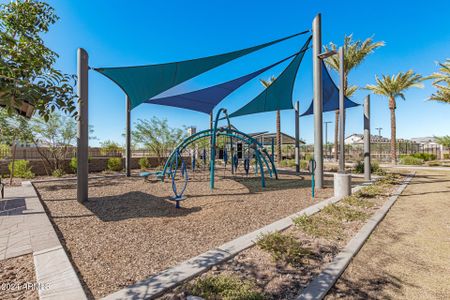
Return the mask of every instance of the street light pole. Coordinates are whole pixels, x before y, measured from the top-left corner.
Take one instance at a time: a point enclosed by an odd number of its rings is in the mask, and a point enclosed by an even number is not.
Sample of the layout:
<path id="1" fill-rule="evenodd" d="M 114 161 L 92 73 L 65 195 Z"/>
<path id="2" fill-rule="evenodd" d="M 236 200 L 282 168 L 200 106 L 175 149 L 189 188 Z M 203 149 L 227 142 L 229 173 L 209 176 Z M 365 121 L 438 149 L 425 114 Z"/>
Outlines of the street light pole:
<path id="1" fill-rule="evenodd" d="M 378 147 L 379 153 L 379 159 L 381 162 L 381 138 L 382 140 L 381 132 L 383 128 L 379 127 L 380 128 L 374 128 L 378 131 L 378 135 L 380 138 Z"/>
<path id="2" fill-rule="evenodd" d="M 319 57 L 322 48 L 321 27 L 321 14 L 318 14 L 314 19 L 312 24 L 313 32 L 313 92 L 314 98 L 313 102 L 314 116 L 314 159 L 316 163 L 315 176 L 315 182 L 316 188 L 321 189 L 323 188 L 323 130 L 322 116 L 323 106 L 322 73 L 321 58 Z"/>
<path id="3" fill-rule="evenodd" d="M 345 116 L 344 99 L 345 101 L 344 80 L 345 73 L 344 66 L 344 47 L 339 47 L 339 56 L 340 66 L 339 70 L 340 76 L 339 101 L 339 125 L 340 129 L 339 136 L 339 146 L 340 150 L 339 157 L 339 173 L 345 173 L 345 147 L 344 143 L 345 137 Z"/>

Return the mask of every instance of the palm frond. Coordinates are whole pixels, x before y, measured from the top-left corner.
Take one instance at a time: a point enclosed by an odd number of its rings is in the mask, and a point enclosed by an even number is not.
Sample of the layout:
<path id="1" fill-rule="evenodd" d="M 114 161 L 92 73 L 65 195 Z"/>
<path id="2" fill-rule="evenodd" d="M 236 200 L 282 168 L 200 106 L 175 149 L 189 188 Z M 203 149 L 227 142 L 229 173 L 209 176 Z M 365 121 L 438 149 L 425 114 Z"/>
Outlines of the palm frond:
<path id="1" fill-rule="evenodd" d="M 375 75 L 375 84 L 370 84 L 366 85 L 365 89 L 370 90 L 376 94 L 381 95 L 392 98 L 399 98 L 405 99 L 404 92 L 409 89 L 414 87 L 419 88 L 423 87 L 422 81 L 426 79 L 422 75 L 418 74 L 411 70 L 405 72 L 401 72 L 397 74 L 391 75 L 382 75 L 381 78 Z"/>

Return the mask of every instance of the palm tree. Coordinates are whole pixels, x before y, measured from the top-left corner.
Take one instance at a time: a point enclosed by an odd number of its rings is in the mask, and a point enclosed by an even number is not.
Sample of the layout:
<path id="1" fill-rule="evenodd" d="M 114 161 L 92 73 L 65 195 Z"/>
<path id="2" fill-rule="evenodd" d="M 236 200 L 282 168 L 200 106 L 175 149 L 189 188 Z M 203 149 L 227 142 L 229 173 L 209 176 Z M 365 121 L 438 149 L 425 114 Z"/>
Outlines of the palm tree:
<path id="1" fill-rule="evenodd" d="M 281 131 L 280 116 L 280 112 L 278 109 L 276 112 L 276 160 L 279 164 L 280 163 L 282 159 L 281 138 Z M 261 79 L 260 80 L 260 81 L 265 88 L 269 87 L 276 79 L 276 77 L 275 76 L 271 76 L 271 78 L 267 80 Z"/>
<path id="2" fill-rule="evenodd" d="M 439 72 L 434 73 L 427 78 L 434 79 L 433 85 L 438 89 L 436 93 L 431 95 L 430 100 L 437 101 L 450 104 L 450 59 L 448 59 L 443 63 L 439 63 L 440 67 Z"/>
<path id="3" fill-rule="evenodd" d="M 359 87 L 353 85 L 351 86 L 348 85 L 348 76 L 351 71 L 362 63 L 366 57 L 376 49 L 386 45 L 383 41 L 374 42 L 372 36 L 363 41 L 359 40 L 353 42 L 353 35 L 352 34 L 344 36 L 344 92 L 347 97 L 352 96 Z M 339 110 L 336 110 L 335 115 L 335 150 L 334 157 L 336 161 L 338 158 L 338 146 L 339 114 Z M 339 73 L 340 63 L 338 55 L 334 55 L 325 60 L 326 64 L 332 69 Z M 325 52 L 332 50 L 336 50 L 337 46 L 331 42 L 328 46 L 324 46 Z"/>
<path id="4" fill-rule="evenodd" d="M 425 78 L 411 70 L 405 72 L 401 72 L 395 75 L 390 76 L 382 75 L 382 77 L 375 76 L 376 84 L 374 85 L 367 85 L 366 88 L 376 94 L 388 97 L 389 99 L 389 104 L 391 123 L 391 159 L 392 163 L 396 164 L 397 159 L 396 155 L 397 151 L 396 146 L 396 117 L 395 113 L 396 105 L 396 98 L 399 97 L 405 100 L 404 92 L 408 89 L 414 87 L 422 88 L 423 86 L 422 82 Z"/>

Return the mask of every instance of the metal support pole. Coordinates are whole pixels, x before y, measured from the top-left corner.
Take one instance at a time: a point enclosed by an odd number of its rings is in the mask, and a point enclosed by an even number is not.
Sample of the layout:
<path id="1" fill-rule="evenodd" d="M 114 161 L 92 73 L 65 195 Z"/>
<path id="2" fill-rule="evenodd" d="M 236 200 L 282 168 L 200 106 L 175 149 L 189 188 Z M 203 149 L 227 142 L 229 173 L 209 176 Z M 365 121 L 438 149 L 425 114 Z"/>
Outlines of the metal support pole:
<path id="1" fill-rule="evenodd" d="M 88 147 L 88 137 L 89 133 L 88 126 L 88 72 L 89 68 L 88 63 L 88 53 L 80 47 L 77 52 L 77 67 L 78 83 L 77 87 L 78 99 L 78 120 L 77 143 L 77 200 L 81 203 L 88 201 Z"/>
<path id="2" fill-rule="evenodd" d="M 295 115 L 295 155 L 296 173 L 298 174 L 300 171 L 300 147 L 299 136 L 300 132 L 299 123 L 299 101 L 297 101 L 295 105 L 294 113 Z"/>
<path id="3" fill-rule="evenodd" d="M 339 157 L 339 173 L 345 173 L 345 147 L 344 143 L 345 137 L 345 112 L 344 101 L 345 97 L 344 90 L 344 75 L 345 77 L 344 68 L 344 48 L 340 46 L 339 51 L 339 55 L 340 67 L 339 72 L 340 76 L 339 97 L 339 125 L 340 129 L 339 134 L 339 146 L 340 150 Z"/>
<path id="4" fill-rule="evenodd" d="M 126 139 L 125 160 L 125 164 L 126 176 L 129 177 L 131 176 L 131 112 L 130 101 L 128 96 L 127 95 L 125 99 L 126 103 Z"/>
<path id="5" fill-rule="evenodd" d="M 366 181 L 371 180 L 371 151 L 370 128 L 370 95 L 366 95 L 368 96 L 365 98 L 364 107 L 364 177 Z"/>
<path id="6" fill-rule="evenodd" d="M 321 14 L 319 14 L 314 18 L 312 26 L 313 32 L 313 74 L 314 100 L 313 104 L 314 112 L 314 158 L 316 163 L 315 176 L 315 184 L 318 189 L 323 189 L 323 134 L 322 121 L 323 118 L 322 114 L 323 106 L 322 69 L 320 55 L 322 47 L 321 30 Z"/>

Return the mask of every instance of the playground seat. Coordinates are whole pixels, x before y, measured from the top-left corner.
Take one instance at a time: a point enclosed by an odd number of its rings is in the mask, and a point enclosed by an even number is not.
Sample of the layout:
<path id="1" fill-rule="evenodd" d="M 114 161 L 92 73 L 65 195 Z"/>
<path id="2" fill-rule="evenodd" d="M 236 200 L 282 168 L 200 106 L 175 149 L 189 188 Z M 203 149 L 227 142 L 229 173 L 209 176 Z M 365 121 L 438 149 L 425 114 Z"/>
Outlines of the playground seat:
<path id="1" fill-rule="evenodd" d="M 143 177 L 145 179 L 143 180 L 149 181 L 149 177 L 154 176 L 155 176 L 155 178 L 160 180 L 163 181 L 163 172 L 161 171 L 158 171 L 154 172 L 143 172 L 139 173 L 139 177 Z M 166 172 L 166 176 L 170 176 L 170 171 L 168 172 Z"/>

